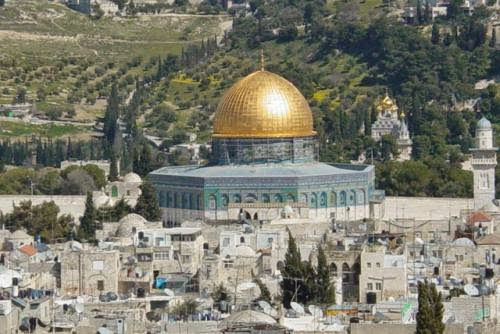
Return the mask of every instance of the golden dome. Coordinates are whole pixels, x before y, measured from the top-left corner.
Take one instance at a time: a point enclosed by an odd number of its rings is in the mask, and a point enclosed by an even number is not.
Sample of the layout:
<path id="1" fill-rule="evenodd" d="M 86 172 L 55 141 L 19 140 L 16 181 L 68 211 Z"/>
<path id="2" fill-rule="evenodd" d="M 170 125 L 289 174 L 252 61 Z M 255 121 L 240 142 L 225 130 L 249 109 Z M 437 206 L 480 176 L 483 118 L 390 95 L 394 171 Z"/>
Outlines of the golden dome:
<path id="1" fill-rule="evenodd" d="M 395 112 L 399 109 L 398 108 L 395 102 L 388 96 L 387 91 L 385 97 L 380 100 L 376 107 L 379 112 L 389 111 L 391 112 Z"/>
<path id="2" fill-rule="evenodd" d="M 214 137 L 223 138 L 268 138 L 312 136 L 316 134 L 313 128 L 313 120 L 311 111 L 307 102 L 298 89 L 290 82 L 278 75 L 262 70 L 253 73 L 240 80 L 229 89 L 221 100 L 215 114 L 214 125 Z"/>

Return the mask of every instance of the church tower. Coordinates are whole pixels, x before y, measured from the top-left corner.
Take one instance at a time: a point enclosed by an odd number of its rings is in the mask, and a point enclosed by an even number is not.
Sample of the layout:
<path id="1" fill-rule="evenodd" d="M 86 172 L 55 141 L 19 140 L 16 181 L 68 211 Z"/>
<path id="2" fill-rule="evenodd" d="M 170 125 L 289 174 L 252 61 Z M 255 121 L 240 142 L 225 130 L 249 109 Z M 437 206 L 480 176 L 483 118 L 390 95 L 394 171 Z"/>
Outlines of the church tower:
<path id="1" fill-rule="evenodd" d="M 490 121 L 483 117 L 478 121 L 476 129 L 475 148 L 471 149 L 472 155 L 473 180 L 474 186 L 474 201 L 475 209 L 478 209 L 489 203 L 495 199 L 495 167 L 497 163 L 496 153 L 497 149 L 493 143 L 493 130 Z"/>

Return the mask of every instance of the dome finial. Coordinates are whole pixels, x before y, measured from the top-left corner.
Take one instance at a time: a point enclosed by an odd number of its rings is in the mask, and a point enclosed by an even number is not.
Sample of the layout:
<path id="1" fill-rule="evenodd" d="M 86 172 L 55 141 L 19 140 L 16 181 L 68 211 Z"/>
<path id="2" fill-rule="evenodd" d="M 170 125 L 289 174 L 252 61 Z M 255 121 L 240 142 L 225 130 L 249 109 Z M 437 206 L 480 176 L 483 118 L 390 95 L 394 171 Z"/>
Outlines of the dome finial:
<path id="1" fill-rule="evenodd" d="M 264 65 L 265 64 L 264 59 L 264 53 L 263 49 L 260 49 L 260 61 L 261 71 L 264 71 L 265 70 Z"/>

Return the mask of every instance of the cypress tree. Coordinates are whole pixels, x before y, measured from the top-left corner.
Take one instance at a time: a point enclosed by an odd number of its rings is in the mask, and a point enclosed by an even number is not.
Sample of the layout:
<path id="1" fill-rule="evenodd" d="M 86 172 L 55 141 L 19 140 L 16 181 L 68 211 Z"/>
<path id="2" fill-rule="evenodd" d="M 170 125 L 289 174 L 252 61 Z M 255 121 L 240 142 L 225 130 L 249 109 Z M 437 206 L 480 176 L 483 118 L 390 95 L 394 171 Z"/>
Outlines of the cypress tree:
<path id="1" fill-rule="evenodd" d="M 437 292 L 436 286 L 433 284 L 428 286 L 431 303 L 432 308 L 432 312 L 434 319 L 433 324 L 433 328 L 432 332 L 435 334 L 443 334 L 445 329 L 445 325 L 442 320 L 443 320 L 444 308 L 442 301 L 442 294 Z"/>
<path id="2" fill-rule="evenodd" d="M 103 131 L 109 145 L 112 144 L 115 137 L 115 133 L 117 128 L 117 122 L 119 115 L 119 103 L 120 103 L 116 84 L 113 84 L 109 97 L 108 97 L 106 110 L 104 118 L 104 122 Z"/>
<path id="3" fill-rule="evenodd" d="M 417 25 L 422 24 L 423 22 L 422 8 L 421 1 L 419 0 L 417 1 L 416 16 L 416 21 Z"/>
<path id="4" fill-rule="evenodd" d="M 433 308 L 430 302 L 429 287 L 427 282 L 424 283 L 420 282 L 418 284 L 418 312 L 416 318 L 416 334 L 434 334 L 435 321 L 433 313 Z"/>
<path id="5" fill-rule="evenodd" d="M 116 157 L 114 153 L 112 153 L 111 156 L 110 168 L 109 175 L 108 177 L 109 181 L 113 182 L 118 180 L 118 170 L 117 161 Z"/>
<path id="6" fill-rule="evenodd" d="M 78 231 L 78 238 L 81 240 L 94 240 L 95 238 L 96 223 L 97 217 L 97 211 L 94 206 L 92 192 L 87 192 L 87 194 L 85 206 L 85 210 L 83 215 L 80 219 L 80 225 Z"/>
<path id="7" fill-rule="evenodd" d="M 438 25 L 435 22 L 432 26 L 432 30 L 431 41 L 433 44 L 439 44 L 440 40 L 440 33 Z"/>
<path id="8" fill-rule="evenodd" d="M 156 192 L 153 186 L 150 182 L 145 180 L 140 187 L 141 191 L 141 195 L 139 197 L 135 208 L 135 212 L 143 217 L 149 221 L 159 221 L 161 218 L 161 211 L 159 206 L 157 197 Z"/>
<path id="9" fill-rule="evenodd" d="M 335 302 L 335 290 L 334 286 L 330 280 L 331 273 L 327 261 L 326 255 L 321 244 L 318 248 L 317 260 L 316 279 L 316 285 L 317 289 L 316 294 L 317 300 L 322 304 L 331 304 Z"/>
<path id="10" fill-rule="evenodd" d="M 282 271 L 283 279 L 281 283 L 283 302 L 284 306 L 288 308 L 290 307 L 290 303 L 296 294 L 298 295 L 299 291 L 304 288 L 303 274 L 303 265 L 301 259 L 301 255 L 294 238 L 288 229 L 289 238 L 288 241 L 288 249 L 285 258 L 284 267 Z"/>
<path id="11" fill-rule="evenodd" d="M 428 0 L 425 2 L 424 17 L 424 22 L 427 23 L 431 22 L 432 18 L 432 13 L 429 2 Z"/>
<path id="12" fill-rule="evenodd" d="M 491 38 L 489 44 L 490 47 L 495 47 L 496 43 L 496 28 L 494 27 L 493 26 Z"/>

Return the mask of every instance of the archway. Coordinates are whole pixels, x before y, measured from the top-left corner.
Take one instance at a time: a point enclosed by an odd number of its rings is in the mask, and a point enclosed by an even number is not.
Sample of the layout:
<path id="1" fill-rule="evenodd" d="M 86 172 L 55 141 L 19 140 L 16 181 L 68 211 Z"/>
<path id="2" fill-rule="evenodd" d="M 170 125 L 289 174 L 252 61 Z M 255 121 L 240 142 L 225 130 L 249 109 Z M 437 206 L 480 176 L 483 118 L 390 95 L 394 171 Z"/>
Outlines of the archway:
<path id="1" fill-rule="evenodd" d="M 258 220 L 258 215 L 257 211 L 254 215 L 253 219 L 256 220 Z"/>
<path id="2" fill-rule="evenodd" d="M 245 219 L 250 220 L 252 220 L 252 217 L 250 213 L 246 211 L 244 211 L 245 215 Z"/>

